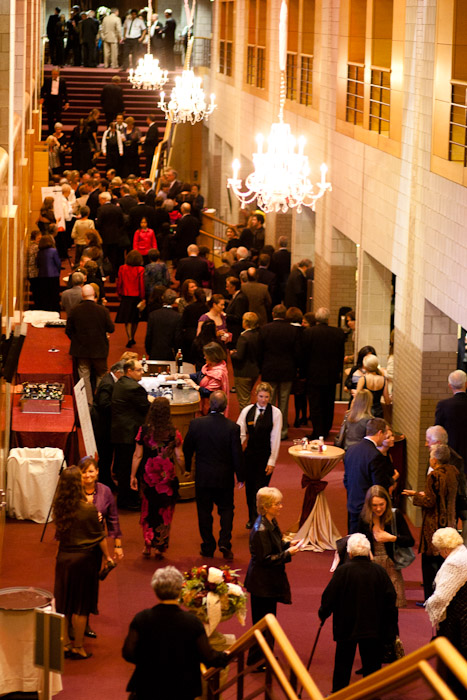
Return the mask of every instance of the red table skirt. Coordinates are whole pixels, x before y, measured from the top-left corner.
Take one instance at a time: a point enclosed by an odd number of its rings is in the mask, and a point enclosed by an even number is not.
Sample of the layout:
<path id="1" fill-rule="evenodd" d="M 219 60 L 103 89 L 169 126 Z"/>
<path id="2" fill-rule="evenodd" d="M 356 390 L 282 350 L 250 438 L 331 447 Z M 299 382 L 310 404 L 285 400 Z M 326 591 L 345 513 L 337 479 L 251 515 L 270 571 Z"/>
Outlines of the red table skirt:
<path id="1" fill-rule="evenodd" d="M 79 459 L 78 438 L 76 428 L 73 432 L 74 418 L 74 410 L 73 397 L 68 395 L 64 397 L 61 414 L 33 413 L 23 413 L 19 407 L 20 396 L 15 394 L 13 401 L 11 429 L 11 447 L 55 447 L 63 450 L 68 465 L 76 464 Z"/>
<path id="2" fill-rule="evenodd" d="M 64 393 L 71 395 L 73 390 L 73 371 L 72 358 L 69 354 L 70 340 L 66 335 L 64 328 L 35 328 L 29 324 L 25 340 L 20 357 L 17 370 L 17 384 L 25 381 L 38 382 L 59 382 L 64 384 Z M 49 352 L 51 348 L 59 350 L 57 352 Z"/>

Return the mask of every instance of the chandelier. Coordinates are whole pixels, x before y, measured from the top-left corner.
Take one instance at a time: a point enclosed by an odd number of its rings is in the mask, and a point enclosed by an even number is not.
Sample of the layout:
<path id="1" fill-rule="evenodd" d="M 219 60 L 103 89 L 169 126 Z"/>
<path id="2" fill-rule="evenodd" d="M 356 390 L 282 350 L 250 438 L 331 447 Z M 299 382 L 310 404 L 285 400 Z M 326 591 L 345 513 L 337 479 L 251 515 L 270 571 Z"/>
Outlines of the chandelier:
<path id="1" fill-rule="evenodd" d="M 136 69 L 130 68 L 128 79 L 134 88 L 150 90 L 160 89 L 168 82 L 168 71 L 160 69 L 159 60 L 153 57 L 150 50 L 151 34 L 152 4 L 151 0 L 148 5 L 147 20 L 148 27 L 147 40 L 147 52 L 144 57 L 139 59 Z"/>
<path id="2" fill-rule="evenodd" d="M 292 135 L 290 125 L 284 122 L 283 113 L 286 94 L 286 76 L 287 8 L 285 0 L 281 3 L 279 34 L 280 94 L 279 121 L 271 126 L 266 149 L 264 149 L 264 138 L 262 134 L 257 135 L 257 152 L 253 154 L 253 162 L 255 170 L 246 177 L 245 182 L 246 190 L 242 190 L 242 181 L 238 177 L 240 166 L 238 159 L 233 162 L 233 177 L 228 179 L 228 185 L 240 201 L 242 208 L 255 200 L 264 212 L 285 212 L 290 208 L 295 208 L 299 214 L 304 206 L 315 209 L 316 201 L 322 197 L 327 190 L 331 190 L 331 183 L 326 181 L 327 166 L 323 163 L 321 167 L 321 179 L 317 184 L 315 189 L 309 177 L 310 171 L 308 157 L 304 154 L 305 138 L 301 136 L 297 139 Z"/>
<path id="3" fill-rule="evenodd" d="M 207 104 L 204 90 L 202 88 L 202 77 L 196 77 L 190 66 L 192 42 L 191 31 L 193 25 L 196 0 L 193 0 L 192 8 L 189 7 L 189 0 L 184 0 L 188 32 L 186 66 L 181 75 L 176 77 L 174 86 L 167 104 L 165 102 L 165 92 L 160 92 L 160 100 L 157 106 L 164 112 L 166 119 L 170 119 L 174 123 L 184 123 L 189 122 L 193 124 L 208 118 L 217 106 L 215 102 L 215 95 L 211 93 L 209 105 Z"/>
<path id="4" fill-rule="evenodd" d="M 166 118 L 175 123 L 182 123 L 189 122 L 193 124 L 209 117 L 217 106 L 215 103 L 215 95 L 211 94 L 209 106 L 207 105 L 204 91 L 202 88 L 202 79 L 195 76 L 193 70 L 189 69 L 183 71 L 181 76 L 176 77 L 175 84 L 167 104 L 165 102 L 165 93 L 161 92 L 158 107 L 164 111 Z"/>

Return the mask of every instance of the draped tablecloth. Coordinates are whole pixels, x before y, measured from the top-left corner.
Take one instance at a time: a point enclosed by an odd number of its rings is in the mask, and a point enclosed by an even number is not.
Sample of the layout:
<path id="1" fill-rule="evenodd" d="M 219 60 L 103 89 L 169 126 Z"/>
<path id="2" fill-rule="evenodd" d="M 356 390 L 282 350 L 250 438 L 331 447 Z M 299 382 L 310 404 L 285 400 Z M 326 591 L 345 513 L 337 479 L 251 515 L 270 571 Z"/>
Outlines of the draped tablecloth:
<path id="1" fill-rule="evenodd" d="M 19 360 L 17 371 L 17 384 L 27 381 L 34 382 L 58 382 L 64 384 L 64 393 L 71 396 L 73 388 L 73 369 L 72 358 L 69 353 L 70 341 L 66 335 L 63 327 L 52 327 L 38 328 L 28 325 L 26 336 Z M 48 352 L 51 350 L 58 350 L 58 352 Z"/>
<path id="2" fill-rule="evenodd" d="M 299 529 L 293 539 L 304 539 L 304 549 L 318 552 L 337 549 L 335 543 L 341 536 L 334 524 L 324 492 L 327 484 L 323 479 L 339 462 L 345 454 L 344 450 L 333 446 L 327 446 L 327 450 L 323 452 L 304 450 L 301 445 L 294 445 L 287 450 L 294 460 L 300 467 L 304 473 L 302 477 L 302 488 L 306 488 L 299 524 Z"/>

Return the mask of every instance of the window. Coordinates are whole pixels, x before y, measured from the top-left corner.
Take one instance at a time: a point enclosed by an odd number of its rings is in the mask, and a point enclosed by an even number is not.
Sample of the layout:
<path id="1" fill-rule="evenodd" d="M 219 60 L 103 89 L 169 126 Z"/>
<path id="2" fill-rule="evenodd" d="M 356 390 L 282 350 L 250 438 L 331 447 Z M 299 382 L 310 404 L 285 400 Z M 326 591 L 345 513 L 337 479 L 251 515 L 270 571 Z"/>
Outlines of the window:
<path id="1" fill-rule="evenodd" d="M 233 43 L 234 21 L 234 4 L 233 0 L 221 0 L 220 5 L 219 47 L 219 62 L 218 69 L 219 73 L 231 77 L 233 69 Z"/>
<path id="2" fill-rule="evenodd" d="M 337 130 L 396 155 L 400 155 L 400 144 L 402 120 L 402 68 L 404 23 L 399 19 L 405 13 L 405 0 L 342 0 L 340 25 L 337 109 Z"/>
<path id="3" fill-rule="evenodd" d="M 248 33 L 246 65 L 246 84 L 263 90 L 266 86 L 266 33 L 267 11 L 267 0 L 249 0 L 248 5 Z"/>
<path id="4" fill-rule="evenodd" d="M 467 187 L 467 0 L 446 0 L 437 4 L 437 39 L 435 59 L 434 84 L 433 133 L 432 146 L 431 169 L 435 172 Z"/>
<path id="5" fill-rule="evenodd" d="M 288 7 L 288 30 L 287 53 L 286 98 L 306 106 L 311 106 L 312 102 L 314 42 L 315 8 L 315 0 L 289 0 Z"/>

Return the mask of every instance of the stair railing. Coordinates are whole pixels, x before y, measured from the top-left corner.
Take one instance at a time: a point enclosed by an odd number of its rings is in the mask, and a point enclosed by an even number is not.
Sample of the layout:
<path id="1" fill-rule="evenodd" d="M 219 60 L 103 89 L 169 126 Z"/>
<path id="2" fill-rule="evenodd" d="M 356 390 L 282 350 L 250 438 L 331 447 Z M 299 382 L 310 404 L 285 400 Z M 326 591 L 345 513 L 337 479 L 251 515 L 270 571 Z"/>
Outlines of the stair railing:
<path id="1" fill-rule="evenodd" d="M 229 665 L 228 674 L 218 669 L 202 669 L 202 674 L 207 686 L 207 700 L 253 700 L 260 697 L 275 698 L 323 700 L 323 696 L 286 636 L 275 616 L 268 614 L 229 648 Z M 447 639 L 440 637 L 421 648 L 375 673 L 333 694 L 333 700 L 373 700 L 390 696 L 403 698 L 416 690 L 416 698 L 430 700 L 435 697 L 444 700 L 456 700 L 457 696 L 450 687 L 454 682 L 458 683 L 463 698 L 467 693 L 467 662 Z M 245 656 L 255 643 L 259 644 L 265 658 L 251 666 L 247 666 Z M 254 672 L 264 662 L 267 670 L 260 675 Z M 274 651 L 268 643 L 267 637 L 274 640 Z"/>

